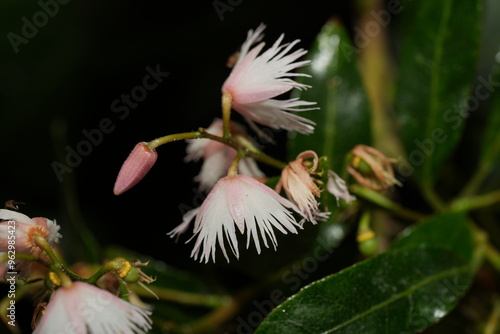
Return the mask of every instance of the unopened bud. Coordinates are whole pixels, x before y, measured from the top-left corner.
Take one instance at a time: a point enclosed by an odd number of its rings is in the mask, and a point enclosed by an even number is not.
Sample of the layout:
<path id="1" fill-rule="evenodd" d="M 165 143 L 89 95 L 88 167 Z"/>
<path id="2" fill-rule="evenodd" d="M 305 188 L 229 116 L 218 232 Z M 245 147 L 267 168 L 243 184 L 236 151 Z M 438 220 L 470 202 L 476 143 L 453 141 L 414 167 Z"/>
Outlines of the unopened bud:
<path id="1" fill-rule="evenodd" d="M 134 148 L 124 163 L 121 168 L 114 186 L 113 194 L 117 195 L 121 194 L 131 188 L 144 178 L 144 177 L 149 171 L 155 163 L 157 159 L 157 153 L 155 150 L 148 147 L 146 142 L 139 142 Z"/>
<path id="2" fill-rule="evenodd" d="M 140 274 L 138 269 L 134 267 L 131 267 L 130 269 L 124 277 L 122 277 L 125 282 L 128 283 L 137 283 L 140 279 Z"/>

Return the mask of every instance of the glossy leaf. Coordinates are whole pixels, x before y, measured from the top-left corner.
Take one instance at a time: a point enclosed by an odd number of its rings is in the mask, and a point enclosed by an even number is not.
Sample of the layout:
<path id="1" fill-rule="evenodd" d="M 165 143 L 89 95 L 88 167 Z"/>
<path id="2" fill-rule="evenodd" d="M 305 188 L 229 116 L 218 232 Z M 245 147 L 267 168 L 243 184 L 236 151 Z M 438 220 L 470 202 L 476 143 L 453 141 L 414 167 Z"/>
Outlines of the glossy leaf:
<path id="1" fill-rule="evenodd" d="M 472 261 L 472 255 L 473 246 L 472 235 L 472 231 L 468 221 L 467 215 L 463 212 L 451 213 L 435 216 L 425 221 L 407 228 L 395 242 L 391 246 L 392 249 L 418 246 L 441 247 L 451 250 L 455 253 L 462 256 L 467 261 Z"/>
<path id="2" fill-rule="evenodd" d="M 482 18 L 481 12 L 482 0 L 463 1 L 445 0 L 441 1 L 423 0 L 418 2 L 416 11 L 403 11 L 400 18 L 402 22 L 408 17 L 416 17 L 412 24 L 408 25 L 400 33 L 402 41 L 397 94 L 395 103 L 400 125 L 400 132 L 406 151 L 411 173 L 429 187 L 436 179 L 443 164 L 457 145 L 461 135 L 468 105 L 473 107 L 477 99 L 471 93 L 479 53 L 481 24 Z"/>
<path id="3" fill-rule="evenodd" d="M 316 123 L 315 133 L 311 135 L 292 134 L 289 143 L 289 158 L 294 159 L 300 152 L 311 149 L 316 151 L 320 156 L 325 155 L 329 158 L 332 169 L 339 172 L 343 166 L 346 154 L 357 144 L 367 144 L 371 143 L 370 112 L 369 103 L 357 67 L 356 53 L 351 41 L 345 29 L 341 23 L 335 20 L 331 20 L 325 24 L 307 56 L 311 61 L 311 65 L 304 68 L 304 72 L 311 75 L 311 78 L 304 78 L 303 82 L 313 87 L 299 93 L 298 97 L 306 101 L 313 101 L 317 103 L 320 110 L 301 112 L 301 116 L 311 119 Z"/>
<path id="4" fill-rule="evenodd" d="M 257 330 L 256 334 L 283 333 L 397 333 L 403 332 L 412 333 L 417 330 L 425 328 L 438 320 L 454 307 L 457 301 L 465 292 L 471 281 L 470 266 L 457 255 L 442 248 L 413 247 L 413 248 L 394 250 L 351 267 L 337 274 L 316 282 L 302 290 L 271 313 Z"/>
<path id="5" fill-rule="evenodd" d="M 469 288 L 473 276 L 472 261 L 472 238 L 465 216 L 460 213 L 435 217 L 406 231 L 405 235 L 395 243 L 394 247 L 385 253 L 356 264 L 342 271 L 310 284 L 273 310 L 257 329 L 256 334 L 293 333 L 411 333 L 428 327 L 446 315 L 456 304 Z"/>

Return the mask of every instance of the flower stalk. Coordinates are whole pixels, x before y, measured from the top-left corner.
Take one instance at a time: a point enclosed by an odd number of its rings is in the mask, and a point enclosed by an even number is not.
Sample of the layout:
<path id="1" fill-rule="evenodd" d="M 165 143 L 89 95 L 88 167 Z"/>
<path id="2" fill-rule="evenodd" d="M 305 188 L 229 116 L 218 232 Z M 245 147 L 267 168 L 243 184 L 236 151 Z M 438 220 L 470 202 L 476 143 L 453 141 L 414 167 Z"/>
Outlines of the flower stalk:
<path id="1" fill-rule="evenodd" d="M 52 262 L 54 265 L 56 267 L 51 269 L 58 269 L 62 271 L 65 275 L 64 276 L 68 275 L 72 278 L 78 280 L 84 280 L 84 279 L 72 271 L 63 264 L 59 259 L 46 239 L 38 233 L 35 232 L 33 235 L 33 239 L 36 244 L 44 251 Z M 59 277 L 63 276 L 58 273 Z M 65 278 L 61 278 L 62 280 Z"/>
<path id="2" fill-rule="evenodd" d="M 120 258 L 113 260 L 106 263 L 102 266 L 99 269 L 93 276 L 85 281 L 90 284 L 94 284 L 104 275 L 109 272 L 115 272 L 119 277 L 123 277 L 127 274 L 131 267 L 130 263 L 123 259 Z"/>
<path id="3" fill-rule="evenodd" d="M 151 150 L 155 149 L 160 146 L 175 141 L 187 139 L 202 138 L 200 131 L 194 131 L 196 132 L 192 132 L 173 134 L 169 135 L 158 138 L 151 141 L 146 144 Z"/>
<path id="4" fill-rule="evenodd" d="M 230 122 L 231 108 L 232 96 L 228 92 L 224 92 L 222 96 L 222 104 L 223 126 L 223 137 L 228 140 L 231 136 L 230 129 Z"/>

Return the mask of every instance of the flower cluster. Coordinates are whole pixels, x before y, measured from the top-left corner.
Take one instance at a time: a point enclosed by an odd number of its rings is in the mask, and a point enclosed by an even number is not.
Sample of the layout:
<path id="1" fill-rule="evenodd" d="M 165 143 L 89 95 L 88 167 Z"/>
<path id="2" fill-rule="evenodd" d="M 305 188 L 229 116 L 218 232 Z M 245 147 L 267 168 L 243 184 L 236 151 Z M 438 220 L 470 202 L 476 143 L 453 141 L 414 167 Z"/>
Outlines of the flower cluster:
<path id="1" fill-rule="evenodd" d="M 293 50 L 299 40 L 283 44 L 284 35 L 280 36 L 270 48 L 264 51 L 263 32 L 266 26 L 262 24 L 254 30 L 250 30 L 232 65 L 232 70 L 222 86 L 222 118 L 214 120 L 210 126 L 194 132 L 169 135 L 147 142 L 140 142 L 124 162 L 115 183 L 114 193 L 118 195 L 129 189 L 145 176 L 157 159 L 156 147 L 182 138 L 188 142 L 186 162 L 203 160 L 200 173 L 193 180 L 199 183 L 199 190 L 209 192 L 202 205 L 185 213 L 181 223 L 167 234 L 177 239 L 194 221 L 193 235 L 188 241 L 195 239 L 191 257 L 202 262 L 215 261 L 217 247 L 221 250 L 224 257 L 229 262 L 229 251 L 239 259 L 239 235 L 246 235 L 246 249 L 252 243 L 259 255 L 263 246 L 277 248 L 276 232 L 297 234 L 307 220 L 313 224 L 327 220 L 330 213 L 320 201 L 321 194 L 326 192 L 348 203 L 355 199 L 348 191 L 346 183 L 325 164 L 318 166 L 319 156 L 313 151 L 307 151 L 298 155 L 297 159 L 287 164 L 277 160 L 263 153 L 243 126 L 231 120 L 231 111 L 237 111 L 255 129 L 259 131 L 257 124 L 277 130 L 293 131 L 306 135 L 313 134 L 315 125 L 313 121 L 298 115 L 301 111 L 318 110 L 314 102 L 303 101 L 297 98 L 278 99 L 293 89 L 303 90 L 312 88 L 308 85 L 295 81 L 294 77 L 309 77 L 309 75 L 292 71 L 309 64 L 310 60 L 299 60 L 308 52 L 302 49 Z M 281 170 L 279 182 L 274 188 L 267 184 L 268 178 L 258 166 L 258 162 L 268 164 Z"/>
<path id="2" fill-rule="evenodd" d="M 262 24 L 249 32 L 221 88 L 222 118 L 217 118 L 206 128 L 200 127 L 197 131 L 167 135 L 148 142 L 142 141 L 135 145 L 119 171 L 113 190 L 114 194 L 119 195 L 129 190 L 144 178 L 158 159 L 157 147 L 174 141 L 185 140 L 187 144 L 185 162 L 202 162 L 199 174 L 192 178 L 207 196 L 201 205 L 185 213 L 180 224 L 166 234 L 172 238 L 178 238 L 193 225 L 193 234 L 187 242 L 194 241 L 191 257 L 202 262 L 216 261 L 218 248 L 229 263 L 231 253 L 239 259 L 242 239 L 248 249 L 252 243 L 259 255 L 264 248 L 278 249 L 277 231 L 283 234 L 298 234 L 307 221 L 314 225 L 329 220 L 332 212 L 327 205 L 330 194 L 336 199 L 337 206 L 348 205 L 356 199 L 349 191 L 346 181 L 331 169 L 326 156 L 321 157 L 312 149 L 299 153 L 294 160 L 286 163 L 265 154 L 244 126 L 231 119 L 231 111 L 237 111 L 259 136 L 263 133 L 259 126 L 267 127 L 275 131 L 293 131 L 305 135 L 313 135 L 316 123 L 297 114 L 303 111 L 319 110 L 315 102 L 303 101 L 298 98 L 279 98 L 294 89 L 305 90 L 312 87 L 292 79 L 309 75 L 292 71 L 309 64 L 310 60 L 299 60 L 307 52 L 302 49 L 293 50 L 299 40 L 283 44 L 284 35 L 280 36 L 270 48 L 264 51 L 263 32 L 266 27 Z M 17 202 L 9 201 L 6 206 L 14 210 L 0 209 L 0 273 L 5 277 L 14 275 L 28 284 L 43 281 L 40 305 L 45 312 L 34 312 L 32 333 L 144 333 L 152 329 L 151 308 L 129 289 L 129 284 L 137 283 L 153 294 L 144 284 L 155 281 L 137 267 L 148 265 L 139 261 L 132 263 L 122 258 L 105 261 L 96 273 L 87 278 L 66 266 L 55 250 L 61 235 L 55 220 L 39 217 L 30 218 L 18 211 Z M 393 161 L 374 149 L 360 145 L 353 149 L 344 175 L 351 174 L 360 184 L 375 190 L 384 190 L 396 183 L 391 165 Z M 258 166 L 259 162 L 278 169 L 277 175 L 269 176 Z M 31 265 L 35 263 L 44 269 L 34 275 Z"/>

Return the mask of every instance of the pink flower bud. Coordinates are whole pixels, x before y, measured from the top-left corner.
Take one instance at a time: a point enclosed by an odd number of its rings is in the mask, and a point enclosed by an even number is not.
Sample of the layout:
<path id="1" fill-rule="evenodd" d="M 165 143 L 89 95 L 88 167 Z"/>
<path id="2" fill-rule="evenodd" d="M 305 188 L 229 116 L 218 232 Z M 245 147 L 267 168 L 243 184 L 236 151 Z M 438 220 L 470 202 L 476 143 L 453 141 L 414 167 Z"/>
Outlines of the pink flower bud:
<path id="1" fill-rule="evenodd" d="M 134 148 L 124 163 L 121 168 L 114 186 L 113 194 L 118 195 L 128 190 L 139 182 L 149 171 L 155 163 L 157 159 L 157 153 L 154 149 L 152 150 L 148 147 L 146 142 L 139 142 Z"/>

